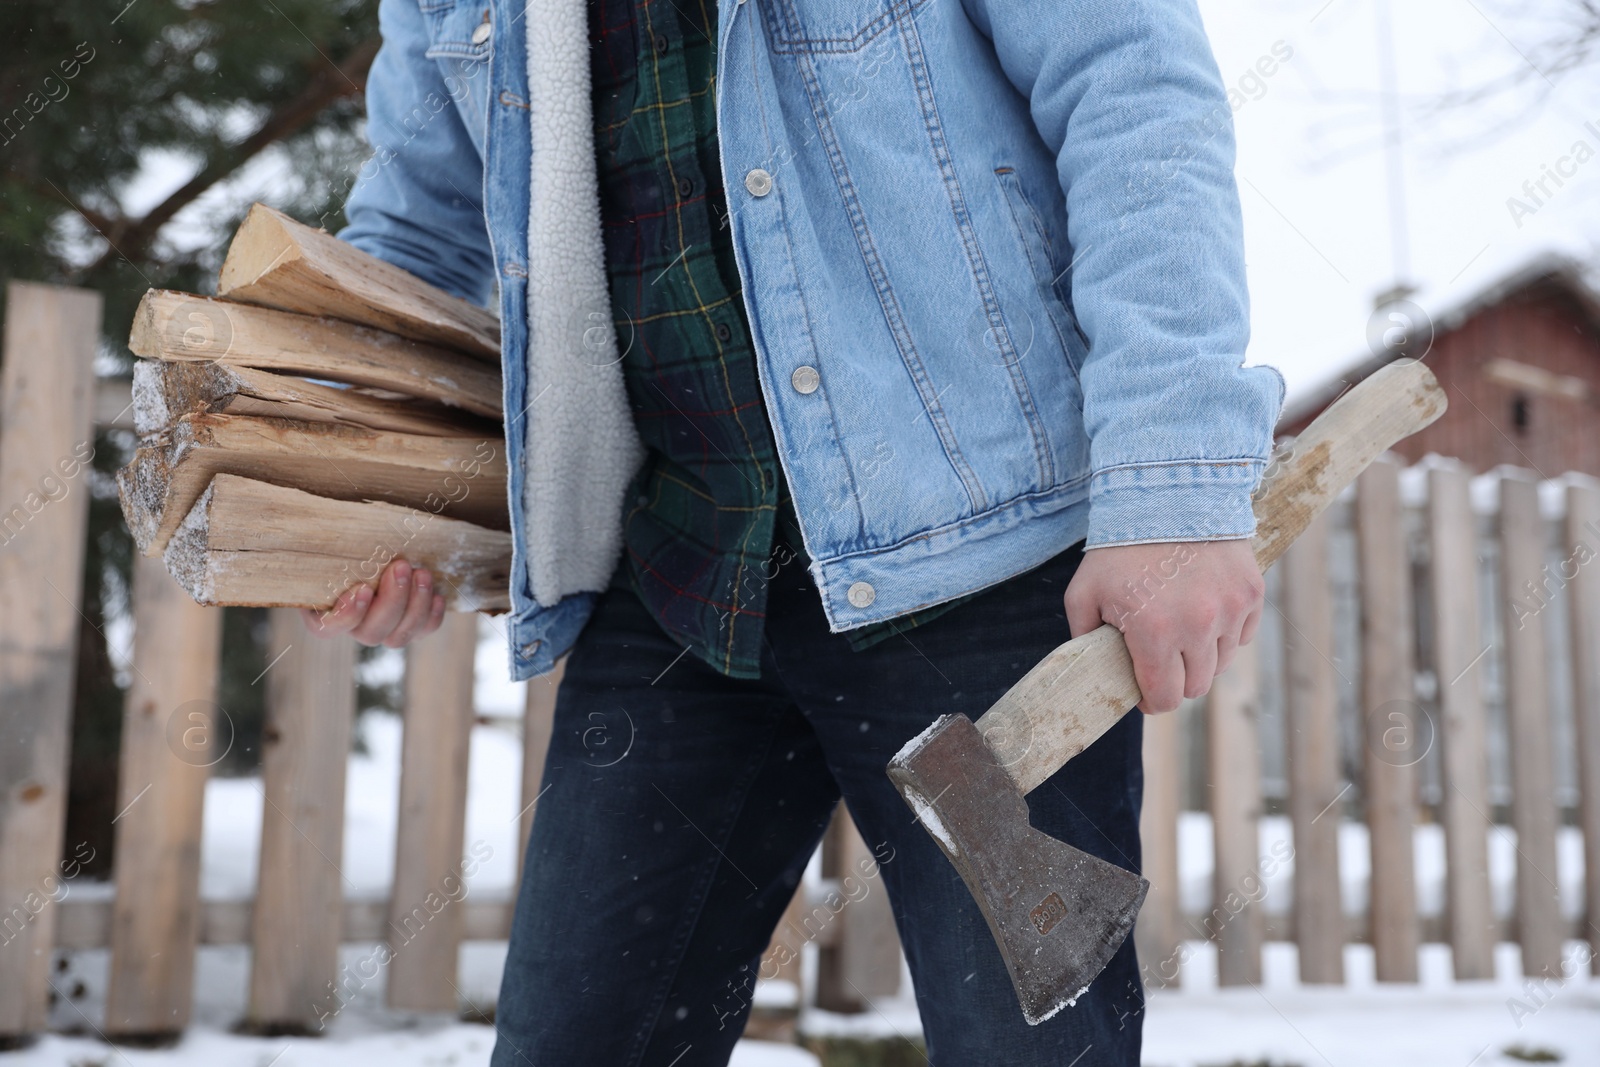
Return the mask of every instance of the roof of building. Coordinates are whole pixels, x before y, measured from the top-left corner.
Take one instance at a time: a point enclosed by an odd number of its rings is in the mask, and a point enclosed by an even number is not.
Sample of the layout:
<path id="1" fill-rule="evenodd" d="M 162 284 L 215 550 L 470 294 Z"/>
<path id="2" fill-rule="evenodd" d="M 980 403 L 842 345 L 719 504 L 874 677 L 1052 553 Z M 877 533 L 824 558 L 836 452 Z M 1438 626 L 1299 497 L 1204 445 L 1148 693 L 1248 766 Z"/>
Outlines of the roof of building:
<path id="1" fill-rule="evenodd" d="M 1544 285 L 1554 286 L 1570 294 L 1599 329 L 1600 325 L 1600 292 L 1590 280 L 1590 267 L 1575 258 L 1557 252 L 1545 252 L 1531 257 L 1522 264 L 1466 298 L 1444 306 L 1442 310 L 1428 313 L 1434 329 L 1434 340 L 1457 329 L 1479 312 L 1501 304 L 1513 295 Z M 1399 352 L 1385 351 L 1354 362 L 1327 382 L 1285 406 L 1279 425 L 1294 424 L 1322 410 L 1342 392 L 1399 356 Z"/>

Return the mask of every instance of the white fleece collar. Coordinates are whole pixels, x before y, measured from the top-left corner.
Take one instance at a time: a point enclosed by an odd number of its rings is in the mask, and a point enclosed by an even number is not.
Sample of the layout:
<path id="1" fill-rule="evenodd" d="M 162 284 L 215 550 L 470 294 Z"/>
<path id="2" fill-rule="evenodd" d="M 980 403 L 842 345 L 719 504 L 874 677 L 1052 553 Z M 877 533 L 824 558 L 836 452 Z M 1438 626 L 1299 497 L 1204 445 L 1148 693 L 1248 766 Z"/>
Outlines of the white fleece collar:
<path id="1" fill-rule="evenodd" d="M 529 0 L 526 14 L 529 103 L 532 135 L 527 296 L 528 329 L 523 502 L 527 569 L 535 601 L 548 608 L 570 593 L 605 590 L 620 553 L 624 493 L 643 455 L 626 394 L 609 303 L 602 237 L 591 103 L 587 4 L 569 0 Z"/>

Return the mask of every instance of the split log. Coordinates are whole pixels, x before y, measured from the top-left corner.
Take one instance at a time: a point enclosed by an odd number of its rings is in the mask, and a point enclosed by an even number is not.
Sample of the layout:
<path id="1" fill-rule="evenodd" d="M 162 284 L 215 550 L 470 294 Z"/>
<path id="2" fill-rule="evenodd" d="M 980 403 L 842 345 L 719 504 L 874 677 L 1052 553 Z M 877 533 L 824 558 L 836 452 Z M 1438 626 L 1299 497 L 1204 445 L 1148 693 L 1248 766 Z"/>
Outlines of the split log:
<path id="1" fill-rule="evenodd" d="M 375 431 L 331 424 L 229 415 L 185 415 L 162 434 L 140 447 L 117 477 L 123 511 L 138 548 L 145 556 L 158 554 L 216 474 L 229 473 L 294 487 L 338 500 L 380 500 L 464 520 L 497 530 L 509 529 L 505 461 L 500 438 L 444 438 Z"/>
<path id="2" fill-rule="evenodd" d="M 495 422 L 433 404 L 419 402 L 391 393 L 356 387 L 337 387 L 252 368 L 209 363 L 172 363 L 142 359 L 135 364 L 132 390 L 135 430 L 142 436 L 156 435 L 187 414 L 205 413 L 258 416 L 357 426 L 369 429 L 443 437 L 491 437 L 500 432 Z"/>
<path id="3" fill-rule="evenodd" d="M 457 407 L 481 416 L 499 418 L 502 411 L 502 386 L 498 371 L 446 349 L 350 323 L 164 290 L 149 290 L 134 315 L 128 346 L 137 355 L 165 361 L 210 363 L 257 368 L 377 388 Z"/>
<path id="4" fill-rule="evenodd" d="M 303 225 L 264 205 L 255 204 L 236 233 L 221 270 L 218 294 L 228 299 L 357 323 L 421 341 L 442 345 L 499 365 L 499 322 L 491 312 L 449 294 L 322 231 Z"/>
<path id="5" fill-rule="evenodd" d="M 378 502 L 341 501 L 224 473 L 213 478 L 167 545 L 163 558 L 169 571 L 196 601 L 205 605 L 327 608 L 353 584 L 373 584 L 389 561 L 398 557 L 431 570 L 449 608 L 458 611 L 501 611 L 509 609 L 511 535 L 424 511 Z"/>

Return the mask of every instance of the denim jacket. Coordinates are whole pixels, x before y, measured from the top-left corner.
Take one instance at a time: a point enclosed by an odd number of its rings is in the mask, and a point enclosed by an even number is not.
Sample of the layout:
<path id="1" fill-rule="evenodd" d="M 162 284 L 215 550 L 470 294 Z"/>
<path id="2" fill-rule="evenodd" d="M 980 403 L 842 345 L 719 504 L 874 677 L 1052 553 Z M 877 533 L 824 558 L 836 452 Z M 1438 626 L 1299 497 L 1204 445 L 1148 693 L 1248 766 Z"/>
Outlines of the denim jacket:
<path id="1" fill-rule="evenodd" d="M 1275 370 L 1242 367 L 1249 320 L 1230 108 L 1193 0 L 722 0 L 718 17 L 718 119 L 731 228 L 765 401 L 827 619 L 838 632 L 996 585 L 1086 538 L 1089 546 L 1241 538 L 1255 530 L 1250 498 L 1266 462 L 1284 390 Z M 453 293 L 481 303 L 499 295 L 507 413 L 524 411 L 530 144 L 523 3 L 510 0 L 381 0 L 383 45 L 367 81 L 371 158 L 355 177 L 343 238 Z M 597 594 L 584 592 L 541 607 L 514 566 L 509 628 L 514 678 L 547 672 L 588 620 Z M 513 535 L 521 536 L 518 434 L 508 434 Z"/>

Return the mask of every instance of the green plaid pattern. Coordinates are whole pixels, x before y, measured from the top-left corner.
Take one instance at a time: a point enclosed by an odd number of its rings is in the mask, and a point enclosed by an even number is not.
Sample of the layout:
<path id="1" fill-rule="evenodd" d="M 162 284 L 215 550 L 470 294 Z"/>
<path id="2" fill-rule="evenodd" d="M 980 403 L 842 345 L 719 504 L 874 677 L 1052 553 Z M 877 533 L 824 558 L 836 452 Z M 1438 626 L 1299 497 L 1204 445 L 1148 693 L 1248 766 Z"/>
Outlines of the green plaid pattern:
<path id="1" fill-rule="evenodd" d="M 603 230 L 612 305 L 628 396 L 648 455 L 632 485 L 624 520 L 626 569 L 631 585 L 665 630 L 707 664 L 732 677 L 757 678 L 768 583 L 777 566 L 806 566 L 798 528 L 782 475 L 764 405 L 740 289 L 721 177 L 715 113 L 715 3 L 702 0 L 593 0 L 590 7 L 593 93 Z M 851 647 L 861 649 L 948 610 L 956 601 L 850 632 Z"/>

